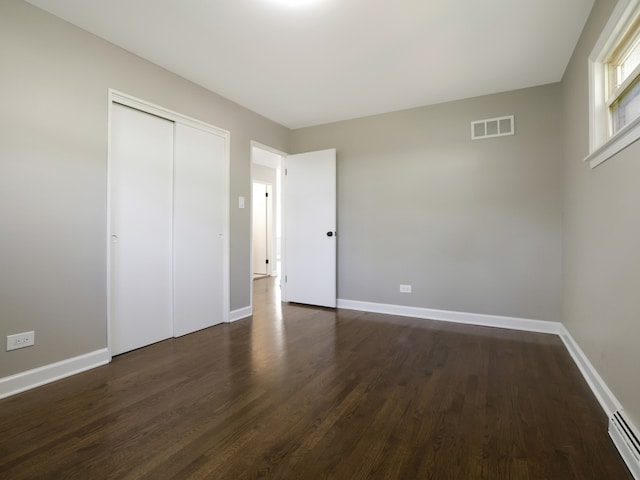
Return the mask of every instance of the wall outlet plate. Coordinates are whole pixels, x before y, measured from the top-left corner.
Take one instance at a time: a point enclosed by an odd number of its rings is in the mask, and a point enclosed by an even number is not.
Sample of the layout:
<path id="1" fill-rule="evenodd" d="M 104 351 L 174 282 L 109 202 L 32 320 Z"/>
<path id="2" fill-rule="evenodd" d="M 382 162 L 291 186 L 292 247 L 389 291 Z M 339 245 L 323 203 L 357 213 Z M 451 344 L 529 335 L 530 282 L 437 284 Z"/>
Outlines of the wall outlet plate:
<path id="1" fill-rule="evenodd" d="M 6 351 L 9 351 L 13 350 L 27 347 L 35 345 L 35 331 L 31 331 L 7 336 Z"/>
<path id="2" fill-rule="evenodd" d="M 400 293 L 412 293 L 412 287 L 411 285 L 401 284 L 399 288 Z"/>

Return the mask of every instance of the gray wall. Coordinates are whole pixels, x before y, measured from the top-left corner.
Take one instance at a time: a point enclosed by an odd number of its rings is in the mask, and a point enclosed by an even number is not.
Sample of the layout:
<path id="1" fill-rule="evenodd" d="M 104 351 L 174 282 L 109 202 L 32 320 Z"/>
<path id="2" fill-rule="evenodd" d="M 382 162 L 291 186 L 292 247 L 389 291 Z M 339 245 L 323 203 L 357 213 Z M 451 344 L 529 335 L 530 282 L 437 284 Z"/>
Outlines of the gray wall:
<path id="1" fill-rule="evenodd" d="M 30 330 L 36 330 L 36 346 L 9 353 L 0 348 L 0 377 L 26 370 L 106 347 L 106 185 L 108 88 L 113 88 L 231 131 L 231 309 L 250 306 L 250 208 L 237 209 L 237 196 L 250 197 L 250 141 L 254 140 L 287 151 L 289 130 L 27 4 L 17 0 L 1 0 L 0 5 L 0 184 L 0 217 L 2 221 L 0 240 L 0 340 L 10 334 Z"/>
<path id="2" fill-rule="evenodd" d="M 556 84 L 297 130 L 292 133 L 292 153 L 335 147 L 338 155 L 338 284 L 339 298 L 455 311 L 553 321 L 560 321 L 561 299 L 561 133 L 560 86 Z M 515 113 L 516 135 L 476 141 L 470 140 L 470 121 Z M 399 283 L 413 284 L 413 294 L 399 294 Z"/>
<path id="3" fill-rule="evenodd" d="M 638 386 L 638 366 L 640 362 L 640 351 L 637 344 L 640 337 L 640 249 L 640 142 L 632 145 L 593 170 L 583 160 L 588 153 L 588 80 L 587 59 L 616 3 L 616 0 L 597 0 L 562 82 L 564 154 L 564 208 L 565 220 L 563 249 L 564 287 L 563 318 L 565 325 L 623 406 L 635 425 L 640 425 L 640 390 Z"/>

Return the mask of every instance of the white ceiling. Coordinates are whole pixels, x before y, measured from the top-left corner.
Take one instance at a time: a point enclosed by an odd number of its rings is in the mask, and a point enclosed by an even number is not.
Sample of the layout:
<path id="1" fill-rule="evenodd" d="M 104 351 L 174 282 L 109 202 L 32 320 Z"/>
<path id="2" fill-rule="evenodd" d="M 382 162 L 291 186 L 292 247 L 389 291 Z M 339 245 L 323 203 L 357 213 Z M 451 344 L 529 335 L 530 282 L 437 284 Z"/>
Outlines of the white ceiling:
<path id="1" fill-rule="evenodd" d="M 560 81 L 594 0 L 299 0 L 302 5 L 292 6 L 293 0 L 28 0 L 28 2 L 290 128 L 296 128 Z"/>

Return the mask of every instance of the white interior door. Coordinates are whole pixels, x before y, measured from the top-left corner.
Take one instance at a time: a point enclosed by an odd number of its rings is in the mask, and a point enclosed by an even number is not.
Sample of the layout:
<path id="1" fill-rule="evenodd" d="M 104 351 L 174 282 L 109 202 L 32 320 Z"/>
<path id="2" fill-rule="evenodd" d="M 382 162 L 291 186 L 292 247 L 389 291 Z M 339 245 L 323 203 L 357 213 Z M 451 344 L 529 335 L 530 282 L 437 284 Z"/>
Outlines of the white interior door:
<path id="1" fill-rule="evenodd" d="M 270 275 L 271 241 L 272 232 L 271 223 L 271 200 L 270 196 L 271 186 L 263 183 L 253 182 L 253 199 L 252 203 L 253 211 L 253 270 L 254 274 L 263 275 Z"/>
<path id="2" fill-rule="evenodd" d="M 266 184 L 266 192 L 265 196 L 266 200 L 265 212 L 266 230 L 265 238 L 266 244 L 266 274 L 271 276 L 273 273 L 275 256 L 273 247 L 274 243 L 274 230 L 273 223 L 274 221 L 273 188 L 271 184 Z"/>
<path id="3" fill-rule="evenodd" d="M 331 307 L 336 307 L 336 149 L 323 150 L 285 157 L 284 198 L 284 260 L 285 280 L 284 301 Z"/>
<path id="4" fill-rule="evenodd" d="M 174 305 L 174 336 L 179 336 L 218 324 L 225 321 L 225 293 L 223 261 L 224 257 L 223 235 L 225 223 L 225 189 L 226 137 L 186 125 L 175 123 L 175 139 L 173 197 Z"/>
<path id="5" fill-rule="evenodd" d="M 171 337 L 172 331 L 172 174 L 174 130 L 173 122 L 113 103 L 112 113 L 110 153 L 110 309 L 112 354 L 118 354 Z"/>
<path id="6" fill-rule="evenodd" d="M 253 231 L 252 235 L 253 239 L 253 270 L 254 274 L 263 275 L 267 275 L 267 220 L 266 216 L 267 204 L 266 196 L 267 192 L 265 184 L 254 182 L 253 185 L 252 205 L 253 211 Z"/>

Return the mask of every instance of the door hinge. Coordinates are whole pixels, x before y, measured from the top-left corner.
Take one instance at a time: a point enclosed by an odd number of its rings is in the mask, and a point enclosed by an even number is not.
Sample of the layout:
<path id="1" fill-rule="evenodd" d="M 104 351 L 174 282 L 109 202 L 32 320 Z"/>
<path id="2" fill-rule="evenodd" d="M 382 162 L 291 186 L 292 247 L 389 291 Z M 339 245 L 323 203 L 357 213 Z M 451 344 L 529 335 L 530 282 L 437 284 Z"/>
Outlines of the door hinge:
<path id="1" fill-rule="evenodd" d="M 266 264 L 269 264 L 269 259 L 266 259 Z"/>
<path id="2" fill-rule="evenodd" d="M 288 169 L 285 168 L 285 176 L 289 175 L 288 174 Z"/>
<path id="3" fill-rule="evenodd" d="M 265 194 L 266 197 L 269 197 L 269 193 L 267 191 Z"/>
<path id="4" fill-rule="evenodd" d="M 285 275 L 285 282 L 286 284 L 288 280 L 288 276 Z"/>

